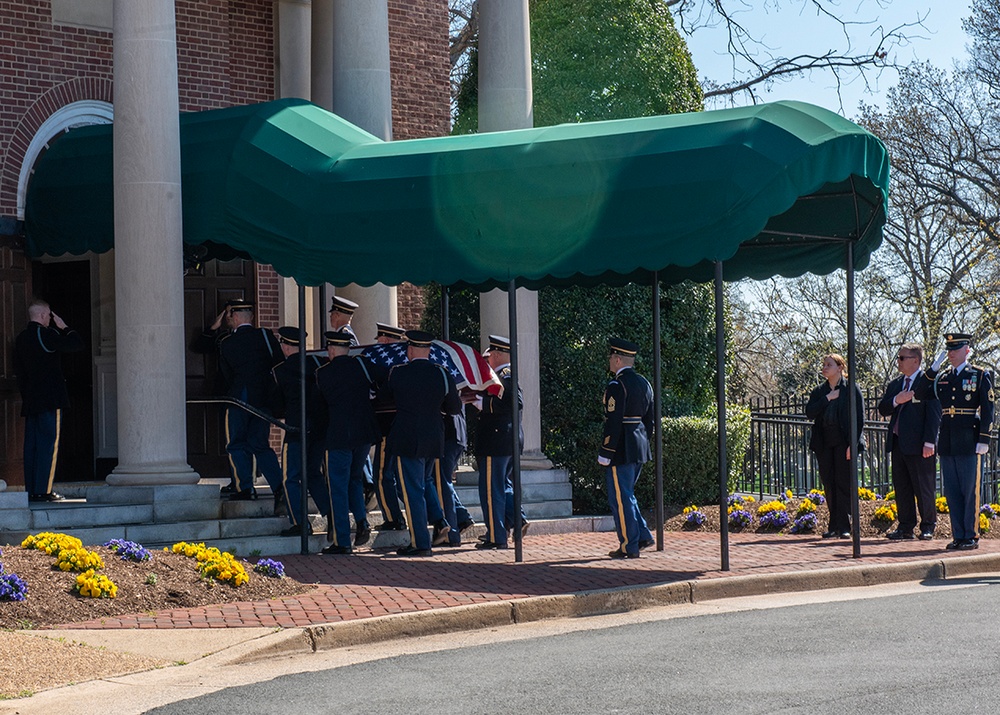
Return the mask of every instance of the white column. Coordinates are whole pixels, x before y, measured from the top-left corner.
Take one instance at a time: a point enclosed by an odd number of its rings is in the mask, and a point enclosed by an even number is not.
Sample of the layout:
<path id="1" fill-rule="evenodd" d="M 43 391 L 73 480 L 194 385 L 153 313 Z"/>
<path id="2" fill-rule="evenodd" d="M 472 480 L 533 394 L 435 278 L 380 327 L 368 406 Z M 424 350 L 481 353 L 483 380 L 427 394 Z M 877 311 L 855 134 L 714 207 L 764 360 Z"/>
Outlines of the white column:
<path id="1" fill-rule="evenodd" d="M 297 97 L 304 99 L 311 99 L 311 73 L 312 13 L 311 0 L 278 0 L 277 39 L 278 82 L 277 93 L 279 98 Z"/>
<path id="2" fill-rule="evenodd" d="M 313 0 L 312 5 L 311 36 L 311 102 L 330 111 L 333 109 L 333 0 Z"/>
<path id="3" fill-rule="evenodd" d="M 479 37 L 478 124 L 479 132 L 486 132 L 530 128 L 533 124 L 530 34 L 528 0 L 481 0 L 479 4 Z M 547 469 L 552 466 L 541 452 L 538 316 L 537 293 L 524 289 L 517 289 L 517 304 L 519 383 L 524 393 L 524 411 L 522 416 L 525 442 L 522 463 L 525 468 Z M 489 334 L 509 335 L 508 297 L 505 291 L 497 289 L 481 295 L 481 326 L 483 346 L 487 344 Z"/>
<path id="4" fill-rule="evenodd" d="M 387 0 L 332 0 L 333 25 L 332 38 L 332 110 L 336 114 L 385 141 L 392 140 L 392 111 Z M 337 288 L 337 293 L 360 304 L 352 320 L 352 326 L 362 343 L 374 341 L 375 321 L 397 324 L 397 287 L 380 284 L 370 287 L 353 285 Z"/>
<path id="5" fill-rule="evenodd" d="M 118 419 L 118 465 L 106 481 L 116 485 L 193 484 L 199 477 L 186 462 L 186 430 L 180 151 L 175 19 L 173 0 L 116 0 L 114 7 L 114 76 L 115 80 L 114 159 L 115 258 Z"/>
<path id="6" fill-rule="evenodd" d="M 313 13 L 312 0 L 278 0 L 277 7 L 278 12 L 277 25 L 276 50 L 278 69 L 277 97 L 311 99 L 312 71 L 312 31 Z M 279 296 L 279 324 L 284 325 L 298 325 L 298 287 L 293 278 L 281 278 L 282 290 Z M 307 301 L 307 320 L 316 315 L 312 305 Z M 306 301 L 315 300 L 313 288 L 306 290 Z M 307 329 L 311 336 L 316 331 Z"/>

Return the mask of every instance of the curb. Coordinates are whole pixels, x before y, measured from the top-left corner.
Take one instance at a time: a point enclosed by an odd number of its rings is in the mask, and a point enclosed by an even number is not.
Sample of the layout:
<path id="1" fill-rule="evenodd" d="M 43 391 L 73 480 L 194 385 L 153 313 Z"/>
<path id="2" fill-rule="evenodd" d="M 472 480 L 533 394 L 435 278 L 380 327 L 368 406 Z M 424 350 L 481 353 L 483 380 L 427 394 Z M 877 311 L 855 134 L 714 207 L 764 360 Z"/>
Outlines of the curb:
<path id="1" fill-rule="evenodd" d="M 737 597 L 867 586 L 910 581 L 941 580 L 1000 570 L 1000 553 L 928 560 L 894 564 L 875 564 L 785 573 L 756 574 L 608 589 L 461 606 L 347 621 L 285 631 L 229 649 L 241 651 L 230 662 L 234 664 L 249 663 L 276 656 L 312 652 L 443 633 L 493 628 L 550 619 L 591 616 L 625 612 L 660 606 L 690 604 Z"/>

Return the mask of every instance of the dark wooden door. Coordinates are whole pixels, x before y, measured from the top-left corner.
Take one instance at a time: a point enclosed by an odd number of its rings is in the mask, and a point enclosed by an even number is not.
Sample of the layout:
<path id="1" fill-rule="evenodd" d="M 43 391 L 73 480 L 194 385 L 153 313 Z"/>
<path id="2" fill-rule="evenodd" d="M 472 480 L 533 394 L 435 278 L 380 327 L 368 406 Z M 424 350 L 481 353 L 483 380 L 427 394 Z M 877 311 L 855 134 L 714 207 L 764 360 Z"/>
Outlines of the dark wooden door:
<path id="1" fill-rule="evenodd" d="M 213 260 L 187 272 L 184 282 L 185 294 L 184 307 L 187 344 L 186 357 L 186 389 L 188 398 L 222 395 L 224 390 L 218 371 L 218 361 L 216 352 L 201 353 L 193 351 L 191 347 L 198 335 L 215 320 L 226 301 L 236 298 L 253 298 L 255 293 L 255 264 L 251 261 L 238 260 L 223 262 Z M 187 410 L 188 463 L 203 477 L 229 477 L 229 461 L 225 452 L 224 411 L 220 405 L 188 405 Z"/>
<path id="2" fill-rule="evenodd" d="M 94 419 L 92 309 L 90 281 L 91 265 L 87 260 L 52 263 L 32 263 L 33 287 L 35 296 L 49 303 L 52 310 L 81 335 L 84 345 L 83 351 L 62 354 L 62 364 L 69 394 L 70 407 L 63 411 L 55 477 L 56 482 L 95 480 L 94 447 Z"/>
<path id="3" fill-rule="evenodd" d="M 0 245 L 0 320 L 2 324 L 2 338 L 0 344 L 0 424 L 3 433 L 0 442 L 0 477 L 11 486 L 23 486 L 23 443 L 24 427 L 20 412 L 21 403 L 13 368 L 13 343 L 16 336 L 27 325 L 27 306 L 30 300 L 32 286 L 30 264 L 22 250 L 5 245 Z"/>

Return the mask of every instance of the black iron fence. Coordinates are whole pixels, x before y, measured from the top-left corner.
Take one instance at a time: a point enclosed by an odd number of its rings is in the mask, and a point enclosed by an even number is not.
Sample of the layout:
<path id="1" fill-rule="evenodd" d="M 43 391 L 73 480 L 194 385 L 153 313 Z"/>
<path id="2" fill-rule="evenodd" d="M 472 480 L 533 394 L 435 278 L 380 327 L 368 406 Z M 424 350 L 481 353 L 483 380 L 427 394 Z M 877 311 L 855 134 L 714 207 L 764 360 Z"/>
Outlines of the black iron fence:
<path id="1" fill-rule="evenodd" d="M 751 434 L 742 472 L 737 484 L 737 491 L 762 496 L 782 494 L 787 488 L 798 495 L 821 487 L 815 455 L 808 448 L 812 422 L 803 413 L 808 396 L 754 399 L 748 404 L 751 414 Z M 870 390 L 865 393 L 866 416 L 864 431 L 867 444 L 860 463 L 859 484 L 881 495 L 892 490 L 888 456 L 885 450 L 888 420 L 879 415 L 876 408 L 882 391 Z M 997 502 L 1000 495 L 1000 459 L 997 440 L 993 440 L 982 461 L 981 502 Z M 942 493 L 940 471 L 937 472 L 937 492 Z"/>

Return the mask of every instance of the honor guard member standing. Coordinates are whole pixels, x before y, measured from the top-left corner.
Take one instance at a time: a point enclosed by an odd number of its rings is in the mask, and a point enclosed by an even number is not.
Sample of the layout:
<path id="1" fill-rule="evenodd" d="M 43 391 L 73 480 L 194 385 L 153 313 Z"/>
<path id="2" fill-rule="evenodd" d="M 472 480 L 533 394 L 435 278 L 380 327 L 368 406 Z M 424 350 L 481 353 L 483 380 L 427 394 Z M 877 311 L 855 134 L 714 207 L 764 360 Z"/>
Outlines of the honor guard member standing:
<path id="1" fill-rule="evenodd" d="M 939 355 L 927 373 L 934 381 L 934 388 L 942 410 L 942 418 L 938 441 L 944 495 L 947 501 L 954 540 L 947 545 L 947 549 L 970 550 L 978 548 L 978 533 L 980 470 L 980 460 L 988 451 L 993 420 L 995 395 L 992 374 L 983 368 L 969 363 L 971 335 L 955 332 L 946 334 L 946 350 Z M 941 368 L 946 356 L 949 364 Z"/>
<path id="2" fill-rule="evenodd" d="M 898 348 L 897 367 L 901 375 L 890 382 L 878 406 L 879 413 L 890 418 L 885 449 L 890 455 L 893 483 L 898 511 L 898 525 L 896 530 L 886 535 L 891 540 L 912 540 L 919 510 L 919 539 L 932 540 L 936 522 L 935 485 L 936 477 L 936 443 L 941 420 L 941 406 L 934 393 L 933 384 L 921 368 L 923 350 L 921 344 L 907 343 Z"/>
<path id="3" fill-rule="evenodd" d="M 227 383 L 227 395 L 242 401 L 268 415 L 276 392 L 272 369 L 284 359 L 280 345 L 271 330 L 252 326 L 254 306 L 249 300 L 230 301 L 228 314 L 231 331 L 219 341 L 220 369 Z M 281 469 L 276 456 L 269 444 L 270 423 L 236 405 L 227 406 L 226 419 L 227 447 L 238 491 L 230 496 L 231 501 L 257 498 L 254 486 L 254 462 L 275 495 L 275 509 L 284 498 Z"/>
<path id="4" fill-rule="evenodd" d="M 615 376 L 607 385 L 604 396 L 605 419 L 602 444 L 599 451 L 598 463 L 606 468 L 606 486 L 620 546 L 608 554 L 612 558 L 638 558 L 640 549 L 646 548 L 655 542 L 641 513 L 634 494 L 634 490 L 643 464 L 651 459 L 649 436 L 653 428 L 652 389 L 648 381 L 634 370 L 634 360 L 640 346 L 627 340 L 612 338 L 609 342 L 610 349 L 609 368 Z"/>
<path id="5" fill-rule="evenodd" d="M 344 332 L 350 335 L 351 340 L 350 347 L 355 347 L 359 345 L 357 337 L 350 324 L 353 315 L 359 306 L 358 304 L 345 298 L 334 295 L 331 300 L 331 306 L 329 314 L 329 321 L 332 332 Z"/>
<path id="6" fill-rule="evenodd" d="M 490 335 L 487 361 L 502 383 L 503 390 L 500 396 L 487 393 L 482 397 L 481 412 L 477 428 L 475 452 L 479 469 L 479 495 L 486 529 L 485 540 L 475 546 L 479 549 L 506 549 L 508 545 L 508 530 L 515 525 L 506 523 L 513 520 L 513 508 L 507 509 L 507 482 L 512 481 L 513 467 L 513 404 L 514 394 L 510 364 L 510 341 L 506 337 Z M 518 442 L 523 449 L 523 427 L 518 423 Z M 517 398 L 519 407 L 523 406 L 523 395 L 518 387 Z M 511 485 L 511 501 L 513 496 Z"/>
<path id="7" fill-rule="evenodd" d="M 387 449 L 395 456 L 412 543 L 396 551 L 399 555 L 431 556 L 432 539 L 427 530 L 428 516 L 434 525 L 434 541 L 451 528 L 442 511 L 433 483 L 436 463 L 444 452 L 444 425 L 441 413 L 455 415 L 463 407 L 455 384 L 447 369 L 428 360 L 433 336 L 423 331 L 407 331 L 408 363 L 392 367 L 388 380 L 389 392 L 396 405 L 397 411 L 387 443 Z"/>
<path id="8" fill-rule="evenodd" d="M 321 514 L 328 519 L 331 510 L 329 487 L 323 468 L 327 420 L 327 405 L 317 386 L 315 375 L 317 369 L 327 361 L 315 355 L 306 355 L 304 380 L 300 362 L 300 331 L 298 327 L 285 326 L 278 329 L 278 337 L 285 360 L 272 370 L 280 392 L 281 408 L 286 424 L 295 430 L 284 432 L 281 464 L 284 477 L 285 496 L 288 504 L 291 527 L 282 532 L 283 536 L 301 535 L 303 529 L 310 535 L 312 531 L 307 515 L 301 513 L 302 463 L 301 386 L 305 383 L 306 399 L 306 426 L 305 431 L 307 455 L 306 474 L 306 485 L 309 493 Z"/>
<path id="9" fill-rule="evenodd" d="M 60 429 L 61 413 L 69 404 L 68 392 L 62 370 L 60 353 L 78 351 L 83 348 L 82 338 L 54 313 L 45 301 L 35 300 L 28 307 L 29 325 L 15 338 L 14 353 L 14 368 L 22 401 L 21 414 L 25 419 L 25 427 L 23 451 L 25 489 L 31 502 L 51 502 L 63 500 L 62 496 L 52 491 Z"/>
<path id="10" fill-rule="evenodd" d="M 377 388 L 374 405 L 381 438 L 376 444 L 373 468 L 373 474 L 377 500 L 384 520 L 379 529 L 389 531 L 406 529 L 406 522 L 399 500 L 399 485 L 394 457 L 386 450 L 386 443 L 396 412 L 395 405 L 383 380 Z M 401 328 L 376 322 L 376 344 L 396 344 L 405 340 L 405 331 Z"/>
<path id="11" fill-rule="evenodd" d="M 374 365 L 362 356 L 349 356 L 351 335 L 345 331 L 331 332 L 325 334 L 330 362 L 316 370 L 316 383 L 328 407 L 328 419 L 325 443 L 332 507 L 330 518 L 332 524 L 333 544 L 323 550 L 324 554 L 352 554 L 352 547 L 350 537 L 350 491 L 361 489 L 364 465 L 372 445 L 378 440 L 379 436 L 372 400 L 375 388 Z M 371 534 L 366 518 L 358 520 L 356 515 L 355 545 L 365 544 Z"/>

